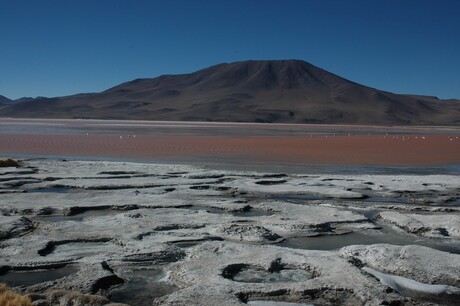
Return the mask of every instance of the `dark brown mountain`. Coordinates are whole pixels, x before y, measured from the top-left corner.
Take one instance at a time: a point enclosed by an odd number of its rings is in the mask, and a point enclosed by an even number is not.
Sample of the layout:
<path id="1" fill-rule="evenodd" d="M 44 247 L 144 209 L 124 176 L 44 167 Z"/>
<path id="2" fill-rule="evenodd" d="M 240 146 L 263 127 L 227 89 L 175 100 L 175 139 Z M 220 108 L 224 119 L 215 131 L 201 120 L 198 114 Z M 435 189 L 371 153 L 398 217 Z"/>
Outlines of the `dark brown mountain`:
<path id="1" fill-rule="evenodd" d="M 460 100 L 440 100 L 434 97 L 411 95 L 401 95 L 374 89 L 347 80 L 303 61 L 295 60 L 281 60 L 279 61 L 248 61 L 217 65 L 188 74 L 176 75 L 165 75 L 150 79 L 139 79 L 121 84 L 100 93 L 84 94 L 63 97 L 34 99 L 0 107 L 0 116 L 17 117 L 79 118 L 173 120 L 206 121 L 267 122 L 306 123 L 434 125 L 460 125 Z"/>

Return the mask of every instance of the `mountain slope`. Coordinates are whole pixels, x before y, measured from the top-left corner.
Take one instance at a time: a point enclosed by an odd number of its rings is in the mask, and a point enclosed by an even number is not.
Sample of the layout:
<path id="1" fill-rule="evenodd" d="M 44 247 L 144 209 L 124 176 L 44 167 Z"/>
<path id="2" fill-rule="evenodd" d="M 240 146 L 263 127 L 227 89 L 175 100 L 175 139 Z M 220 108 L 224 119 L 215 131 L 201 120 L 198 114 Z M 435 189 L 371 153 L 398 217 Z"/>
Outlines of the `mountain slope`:
<path id="1" fill-rule="evenodd" d="M 283 61 L 248 61 L 217 65 L 188 74 L 176 75 L 165 75 L 150 79 L 139 79 L 124 83 L 99 93 L 85 94 L 47 99 L 43 98 L 0 107 L 0 116 L 25 117 L 74 118 L 127 119 L 266 122 L 312 123 L 382 124 L 453 125 L 460 124 L 460 102 L 456 100 L 442 101 L 432 97 L 409 95 L 400 95 L 381 91 L 354 83 L 303 61 L 293 60 Z"/>
<path id="2" fill-rule="evenodd" d="M 12 102 L 13 101 L 8 98 L 4 96 L 0 95 L 0 105 L 5 104 L 7 104 Z"/>

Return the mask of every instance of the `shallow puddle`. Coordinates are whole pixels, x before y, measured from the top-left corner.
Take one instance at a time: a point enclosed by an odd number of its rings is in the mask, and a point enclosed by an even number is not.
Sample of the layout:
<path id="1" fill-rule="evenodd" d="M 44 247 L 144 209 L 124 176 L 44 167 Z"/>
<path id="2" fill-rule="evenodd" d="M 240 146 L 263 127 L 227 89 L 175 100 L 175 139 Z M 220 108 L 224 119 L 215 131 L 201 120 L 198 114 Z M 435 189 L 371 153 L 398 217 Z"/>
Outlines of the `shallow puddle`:
<path id="1" fill-rule="evenodd" d="M 375 202 L 401 204 L 410 205 L 433 206 L 452 206 L 450 207 L 460 206 L 460 199 L 454 199 L 447 201 L 440 201 L 436 195 L 431 195 L 416 197 L 408 195 L 409 196 L 393 197 L 386 197 L 381 195 L 375 194 L 368 194 L 368 197 L 364 199 L 358 199 L 359 201 L 368 202 Z"/>
<path id="2" fill-rule="evenodd" d="M 273 212 L 266 211 L 258 209 L 251 209 L 248 211 L 239 211 L 231 212 L 232 215 L 242 217 L 253 217 L 264 216 L 268 216 L 273 215 Z"/>
<path id="3" fill-rule="evenodd" d="M 179 288 L 173 284 L 166 282 L 167 274 L 163 269 L 141 269 L 137 268 L 133 269 L 123 268 L 115 272 L 127 282 L 121 286 L 111 291 L 110 298 L 113 302 L 122 303 L 126 303 L 130 305 L 147 306 L 151 306 L 155 298 L 170 294 L 178 290 Z"/>
<path id="4" fill-rule="evenodd" d="M 275 301 L 267 301 L 259 300 L 257 301 L 251 301 L 247 302 L 248 305 L 261 306 L 315 306 L 314 304 L 296 303 L 285 302 Z"/>
<path id="5" fill-rule="evenodd" d="M 174 245 L 180 248 L 190 248 L 195 246 L 203 242 L 204 241 L 185 241 L 181 242 L 175 242 Z"/>
<path id="6" fill-rule="evenodd" d="M 43 282 L 55 280 L 72 274 L 78 271 L 78 267 L 70 265 L 61 268 L 51 269 L 42 269 L 23 271 L 10 271 L 3 275 L 0 275 L 0 282 L 6 283 L 9 287 L 22 286 L 28 286 L 36 284 Z"/>
<path id="7" fill-rule="evenodd" d="M 299 249 L 322 250 L 334 250 L 351 245 L 367 245 L 383 243 L 397 245 L 420 245 L 443 251 L 460 254 L 460 242 L 448 239 L 437 239 L 421 237 L 414 235 L 388 225 L 381 225 L 383 229 L 377 230 L 373 229 L 341 235 L 328 235 L 312 237 L 299 237 L 289 238 L 278 244 L 280 246 Z"/>
<path id="8" fill-rule="evenodd" d="M 394 197 L 385 196 L 375 193 L 358 189 L 353 191 L 364 194 L 365 198 L 349 199 L 349 201 L 371 202 L 374 203 L 389 203 L 396 204 L 415 205 L 438 206 L 460 206 L 460 199 L 455 199 L 445 202 L 439 202 L 436 195 L 431 196 L 417 197 L 406 196 Z M 305 201 L 309 201 L 320 200 L 328 198 L 327 196 L 322 197 L 312 194 L 293 194 L 291 195 L 281 195 L 271 196 L 271 199 L 283 201 L 288 202 L 295 204 L 304 204 Z M 340 201 L 347 201 L 347 199 L 343 199 Z"/>
<path id="9" fill-rule="evenodd" d="M 294 203 L 295 204 L 302 204 L 302 202 L 307 201 L 321 200 L 325 198 L 322 197 L 314 194 L 286 194 L 282 195 L 274 195 L 270 196 L 271 199 L 276 200 Z"/>
<path id="10" fill-rule="evenodd" d="M 75 192 L 78 190 L 74 188 L 61 186 L 62 187 L 57 186 L 55 187 L 40 188 L 32 189 L 27 189 L 26 192 L 31 193 L 64 193 Z"/>
<path id="11" fill-rule="evenodd" d="M 54 222 L 71 221 L 75 221 L 80 222 L 87 218 L 92 217 L 98 217 L 103 216 L 114 215 L 120 213 L 121 213 L 121 211 L 106 209 L 94 209 L 92 210 L 88 210 L 81 213 L 70 216 L 62 215 L 43 215 L 34 217 L 35 220 L 45 222 Z"/>
<path id="12" fill-rule="evenodd" d="M 300 269 L 283 269 L 278 272 L 270 272 L 264 269 L 256 267 L 246 267 L 234 275 L 232 279 L 237 282 L 258 283 L 266 283 L 289 282 L 302 282 L 312 278 L 311 274 L 307 271 Z"/>
<path id="13" fill-rule="evenodd" d="M 70 242 L 72 243 L 67 243 L 55 246 L 55 248 L 50 254 L 54 256 L 61 257 L 65 257 L 69 256 L 74 257 L 86 257 L 100 254 L 101 252 L 110 251 L 116 251 L 120 249 L 120 247 L 110 242 Z"/>
<path id="14" fill-rule="evenodd" d="M 187 209 L 198 211 L 203 210 L 213 214 L 227 214 L 240 217 L 252 217 L 265 216 L 269 216 L 273 214 L 272 212 L 262 210 L 258 209 L 252 209 L 245 211 L 228 211 L 224 209 L 222 209 L 211 207 L 206 207 L 195 206 L 191 207 L 187 207 Z"/>

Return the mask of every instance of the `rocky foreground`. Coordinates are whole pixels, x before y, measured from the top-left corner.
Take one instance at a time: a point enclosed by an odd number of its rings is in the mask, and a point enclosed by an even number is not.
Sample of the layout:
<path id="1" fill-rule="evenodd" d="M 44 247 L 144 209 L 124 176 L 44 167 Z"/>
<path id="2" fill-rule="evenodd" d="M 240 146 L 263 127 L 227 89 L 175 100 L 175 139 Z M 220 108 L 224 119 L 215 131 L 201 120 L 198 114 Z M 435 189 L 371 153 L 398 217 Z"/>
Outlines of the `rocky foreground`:
<path id="1" fill-rule="evenodd" d="M 20 167 L 0 168 L 0 280 L 26 294 L 38 305 L 297 305 L 457 305 L 460 298 L 460 178 L 452 175 L 369 175 L 293 174 L 221 171 L 182 165 L 165 165 L 109 162 L 25 160 Z"/>

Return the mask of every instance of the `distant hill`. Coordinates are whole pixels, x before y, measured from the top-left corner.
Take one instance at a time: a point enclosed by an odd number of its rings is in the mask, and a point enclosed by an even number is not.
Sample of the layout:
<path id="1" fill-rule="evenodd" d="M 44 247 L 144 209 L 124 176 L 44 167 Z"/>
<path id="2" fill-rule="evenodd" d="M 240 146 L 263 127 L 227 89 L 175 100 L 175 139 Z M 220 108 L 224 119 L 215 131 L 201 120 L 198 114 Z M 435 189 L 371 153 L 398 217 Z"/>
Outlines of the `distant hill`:
<path id="1" fill-rule="evenodd" d="M 46 97 L 40 96 L 36 97 L 22 97 L 11 102 L 17 103 L 26 102 L 30 102 L 35 100 L 39 100 L 46 99 Z"/>
<path id="2" fill-rule="evenodd" d="M 0 105 L 3 104 L 7 104 L 12 102 L 12 100 L 4 96 L 0 95 Z"/>
<path id="3" fill-rule="evenodd" d="M 190 74 L 172 75 L 165 75 L 154 78 L 138 79 L 118 85 L 103 92 L 52 98 L 40 98 L 22 101 L 9 105 L 0 106 L 0 116 L 19 117 L 74 118 L 171 120 L 200 121 L 271 122 L 304 123 L 355 124 L 442 125 L 460 125 L 460 100 L 440 100 L 435 97 L 396 94 L 367 87 L 345 79 L 303 61 L 297 60 L 274 60 L 272 61 L 247 61 L 216 65 Z"/>

